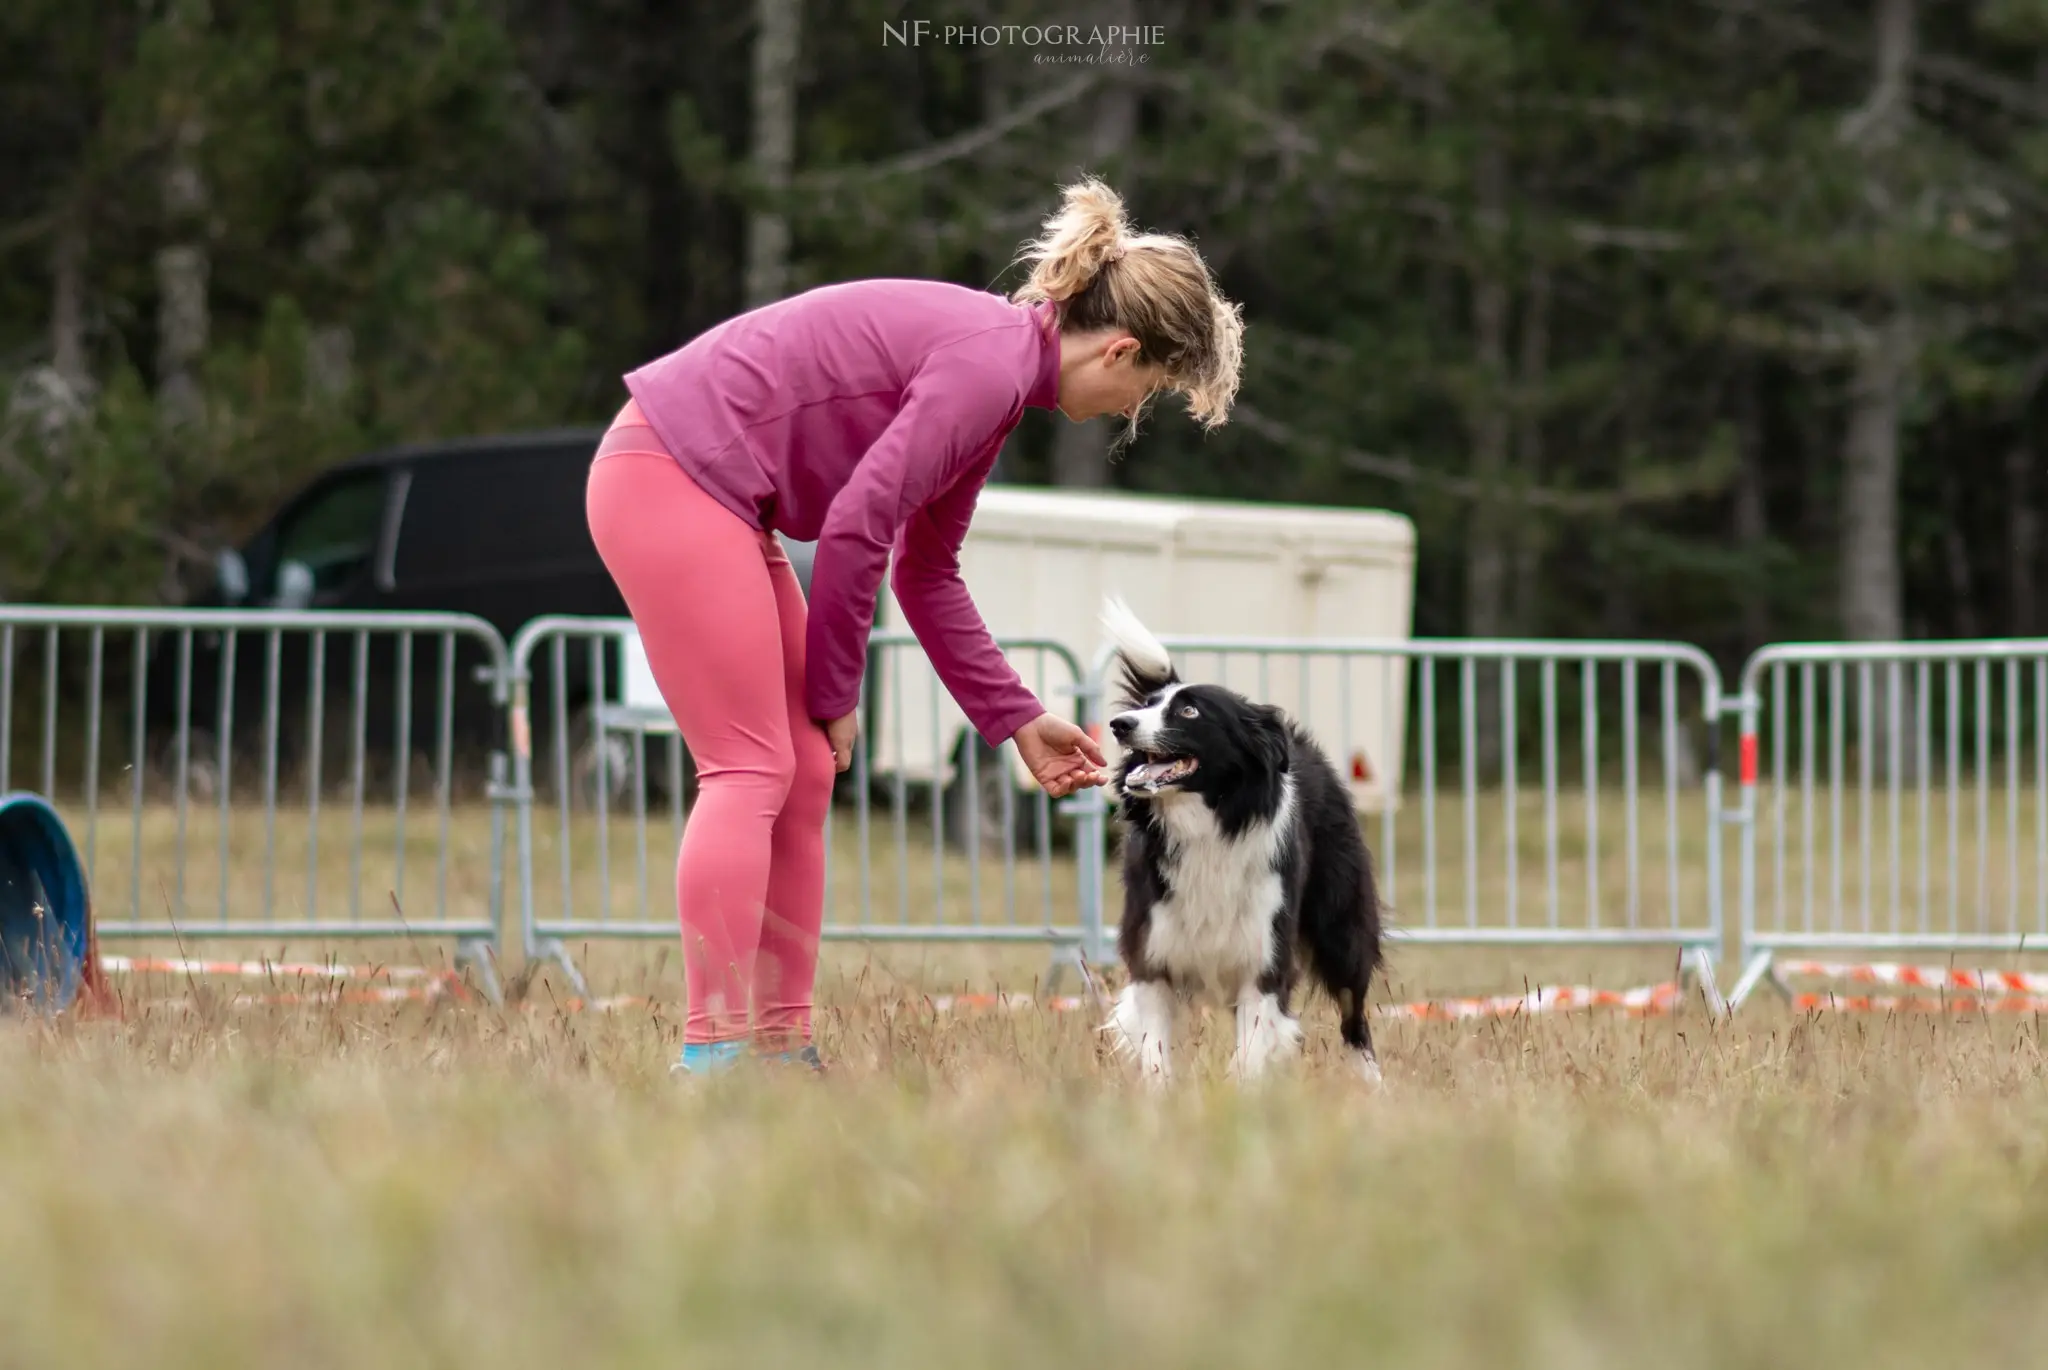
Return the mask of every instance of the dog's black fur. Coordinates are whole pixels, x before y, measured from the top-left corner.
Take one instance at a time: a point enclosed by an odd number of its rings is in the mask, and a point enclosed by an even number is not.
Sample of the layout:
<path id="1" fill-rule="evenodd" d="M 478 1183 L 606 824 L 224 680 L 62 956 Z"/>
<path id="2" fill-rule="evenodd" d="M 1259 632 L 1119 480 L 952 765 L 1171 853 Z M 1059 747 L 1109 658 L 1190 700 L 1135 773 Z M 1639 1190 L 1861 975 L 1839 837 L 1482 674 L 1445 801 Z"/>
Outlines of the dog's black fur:
<path id="1" fill-rule="evenodd" d="M 1124 679 L 1111 730 L 1125 750 L 1115 772 L 1115 788 L 1124 825 L 1123 869 L 1126 894 L 1118 950 L 1133 983 L 1164 982 L 1179 1000 L 1206 991 L 1236 1003 L 1247 985 L 1227 981 L 1254 974 L 1257 993 L 1272 996 L 1292 1032 L 1290 1003 L 1304 967 L 1339 1006 L 1341 1038 L 1375 1079 L 1378 1075 L 1366 1015 L 1367 990 L 1382 961 L 1380 910 L 1371 861 L 1347 786 L 1307 732 L 1283 713 L 1221 686 L 1183 683 L 1165 650 L 1118 605 L 1104 617 L 1117 641 Z M 1233 940 L 1217 931 L 1227 919 L 1262 920 L 1270 926 L 1264 965 L 1244 966 L 1227 952 Z M 1188 914 L 1205 892 L 1187 885 L 1206 877 L 1225 900 L 1243 883 L 1242 908 L 1204 909 L 1206 933 L 1191 937 Z M 1153 791 L 1160 763 L 1149 758 L 1193 759 L 1194 770 Z M 1183 918 L 1184 927 L 1161 931 L 1161 918 Z M 1244 946 L 1249 932 L 1239 922 L 1235 945 Z"/>

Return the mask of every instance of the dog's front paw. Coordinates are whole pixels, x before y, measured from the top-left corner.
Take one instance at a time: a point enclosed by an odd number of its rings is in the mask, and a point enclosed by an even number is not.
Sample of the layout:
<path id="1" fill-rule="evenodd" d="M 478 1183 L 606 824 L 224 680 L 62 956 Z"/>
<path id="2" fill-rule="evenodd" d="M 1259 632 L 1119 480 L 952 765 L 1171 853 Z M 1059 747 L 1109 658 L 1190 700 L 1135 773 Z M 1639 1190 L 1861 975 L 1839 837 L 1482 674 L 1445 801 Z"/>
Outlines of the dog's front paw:
<path id="1" fill-rule="evenodd" d="M 1170 1053 L 1165 1043 L 1153 1038 L 1131 1034 L 1123 1024 L 1113 1019 L 1101 1027 L 1100 1031 L 1108 1040 L 1109 1055 L 1120 1065 L 1133 1068 L 1141 1083 L 1154 1090 L 1164 1089 L 1171 1081 Z"/>
<path id="2" fill-rule="evenodd" d="M 1230 1063 L 1230 1077 L 1240 1082 L 1248 1082 L 1264 1076 L 1275 1066 L 1298 1056 L 1302 1048 L 1303 1034 L 1298 1021 L 1283 1011 L 1274 996 L 1262 995 L 1241 1000 L 1236 1010 L 1237 1044 Z"/>
<path id="3" fill-rule="evenodd" d="M 1135 1060 L 1140 1075 L 1149 1083 L 1163 1083 L 1170 1074 L 1170 1044 L 1171 1000 L 1165 987 L 1155 982 L 1136 982 L 1124 988 L 1117 997 L 1109 1019 L 1103 1029 L 1114 1044 L 1118 1056 L 1126 1061 Z"/>
<path id="4" fill-rule="evenodd" d="M 1383 1085 L 1383 1073 L 1374 1053 L 1367 1051 L 1354 1052 L 1354 1069 L 1358 1077 L 1369 1090 L 1378 1091 Z"/>

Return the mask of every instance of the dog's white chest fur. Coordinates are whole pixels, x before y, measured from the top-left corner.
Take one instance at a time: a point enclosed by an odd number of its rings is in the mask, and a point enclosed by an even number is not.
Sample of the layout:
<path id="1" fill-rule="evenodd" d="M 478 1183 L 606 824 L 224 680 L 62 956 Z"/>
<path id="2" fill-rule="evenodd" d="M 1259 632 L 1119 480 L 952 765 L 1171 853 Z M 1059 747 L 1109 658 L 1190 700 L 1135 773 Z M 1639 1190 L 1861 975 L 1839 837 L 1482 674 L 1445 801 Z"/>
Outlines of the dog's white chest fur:
<path id="1" fill-rule="evenodd" d="M 1295 794 L 1291 776 L 1283 781 L 1281 800 L 1271 818 L 1234 838 L 1224 837 L 1207 805 L 1191 793 L 1163 796 L 1154 804 L 1167 840 L 1163 864 L 1172 893 L 1152 908 L 1146 939 L 1147 958 L 1166 972 L 1184 992 L 1205 992 L 1232 1002 L 1274 962 L 1275 921 L 1285 895 L 1276 862 L 1292 822 Z"/>

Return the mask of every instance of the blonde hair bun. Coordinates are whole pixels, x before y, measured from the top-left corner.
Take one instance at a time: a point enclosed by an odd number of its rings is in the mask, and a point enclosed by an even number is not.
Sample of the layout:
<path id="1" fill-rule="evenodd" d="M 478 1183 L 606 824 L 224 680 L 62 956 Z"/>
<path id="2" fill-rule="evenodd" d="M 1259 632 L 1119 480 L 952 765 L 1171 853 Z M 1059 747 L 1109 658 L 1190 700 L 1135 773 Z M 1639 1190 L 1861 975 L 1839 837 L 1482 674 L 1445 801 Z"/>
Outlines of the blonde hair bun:
<path id="1" fill-rule="evenodd" d="M 1043 221 L 1041 236 L 1026 246 L 1019 259 L 1033 264 L 1029 278 L 1013 298 L 1020 304 L 1039 301 L 1064 302 L 1091 285 L 1105 266 L 1125 256 L 1129 226 L 1122 198 L 1103 181 L 1090 176 L 1064 190 L 1061 207 Z"/>
<path id="2" fill-rule="evenodd" d="M 1060 207 L 1043 221 L 1041 235 L 1024 245 L 1017 260 L 1030 263 L 1028 279 L 1010 295 L 1014 303 L 1051 302 L 1059 307 L 1064 332 L 1121 329 L 1140 340 L 1143 359 L 1164 368 L 1164 388 L 1183 394 L 1191 417 L 1211 430 L 1226 421 L 1238 387 L 1242 361 L 1242 315 L 1240 307 L 1222 296 L 1211 271 L 1191 242 L 1177 235 L 1133 232 L 1121 195 L 1100 179 L 1089 175 L 1063 189 Z"/>

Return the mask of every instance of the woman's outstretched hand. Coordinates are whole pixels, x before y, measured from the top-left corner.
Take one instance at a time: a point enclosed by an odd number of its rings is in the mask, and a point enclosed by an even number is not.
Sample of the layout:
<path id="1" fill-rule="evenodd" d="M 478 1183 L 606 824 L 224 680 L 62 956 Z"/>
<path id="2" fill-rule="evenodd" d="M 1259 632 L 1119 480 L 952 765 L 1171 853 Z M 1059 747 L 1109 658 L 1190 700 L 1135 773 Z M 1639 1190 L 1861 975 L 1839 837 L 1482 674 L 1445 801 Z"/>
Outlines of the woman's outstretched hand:
<path id="1" fill-rule="evenodd" d="M 1107 781 L 1106 760 L 1099 746 L 1085 731 L 1073 723 L 1046 712 L 1018 730 L 1012 737 L 1029 771 L 1050 797 L 1063 798 L 1082 788 L 1102 785 Z"/>

